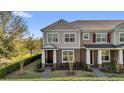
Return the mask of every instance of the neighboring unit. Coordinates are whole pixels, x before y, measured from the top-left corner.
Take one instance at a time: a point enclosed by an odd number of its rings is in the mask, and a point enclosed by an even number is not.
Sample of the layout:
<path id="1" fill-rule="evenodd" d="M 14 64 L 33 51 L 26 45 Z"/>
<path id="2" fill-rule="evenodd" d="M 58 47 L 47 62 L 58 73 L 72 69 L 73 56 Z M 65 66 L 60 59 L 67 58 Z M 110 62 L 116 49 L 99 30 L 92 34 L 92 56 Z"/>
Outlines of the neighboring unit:
<path id="1" fill-rule="evenodd" d="M 70 62 L 80 63 L 82 67 L 86 66 L 88 70 L 89 68 L 90 70 L 91 66 L 100 68 L 101 69 L 102 68 L 102 64 L 107 63 L 115 64 L 115 61 L 117 61 L 117 63 L 121 65 L 122 69 L 123 67 L 124 61 L 123 56 L 124 58 L 124 20 L 79 20 L 71 22 L 68 22 L 62 19 L 40 30 L 43 32 L 43 40 L 42 59 L 42 67 L 44 68 L 48 65 L 52 65 L 53 67 L 57 69 L 61 69 L 63 67 L 62 64 Z"/>

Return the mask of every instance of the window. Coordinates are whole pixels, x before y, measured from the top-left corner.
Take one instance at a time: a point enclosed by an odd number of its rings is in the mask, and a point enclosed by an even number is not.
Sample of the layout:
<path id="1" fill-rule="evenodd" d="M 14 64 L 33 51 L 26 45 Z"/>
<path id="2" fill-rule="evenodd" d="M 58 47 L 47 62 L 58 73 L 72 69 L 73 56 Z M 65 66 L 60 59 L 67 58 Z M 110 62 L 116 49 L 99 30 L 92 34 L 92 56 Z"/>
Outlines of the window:
<path id="1" fill-rule="evenodd" d="M 120 34 L 120 42 L 124 43 L 124 33 L 122 31 Z"/>
<path id="2" fill-rule="evenodd" d="M 56 33 L 48 33 L 48 43 L 58 43 L 58 34 Z"/>
<path id="3" fill-rule="evenodd" d="M 62 53 L 62 62 L 73 62 L 74 60 L 74 50 L 63 50 Z"/>
<path id="4" fill-rule="evenodd" d="M 110 51 L 108 50 L 102 50 L 102 61 L 105 62 L 110 62 Z"/>
<path id="5" fill-rule="evenodd" d="M 99 43 L 107 43 L 107 33 L 96 33 L 96 42 Z"/>
<path id="6" fill-rule="evenodd" d="M 90 40 L 90 33 L 83 33 L 83 40 Z"/>
<path id="7" fill-rule="evenodd" d="M 75 34 L 71 33 L 67 34 L 64 34 L 65 42 L 75 42 Z"/>

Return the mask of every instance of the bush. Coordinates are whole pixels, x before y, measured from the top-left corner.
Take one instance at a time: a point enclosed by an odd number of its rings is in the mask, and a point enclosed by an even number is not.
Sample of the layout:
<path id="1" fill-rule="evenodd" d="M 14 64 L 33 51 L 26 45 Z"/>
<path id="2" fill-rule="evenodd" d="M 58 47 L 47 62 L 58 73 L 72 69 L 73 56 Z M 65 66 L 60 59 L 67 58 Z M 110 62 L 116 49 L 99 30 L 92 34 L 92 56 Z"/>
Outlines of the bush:
<path id="1" fill-rule="evenodd" d="M 0 69 L 0 78 L 2 78 L 6 76 L 6 75 L 11 73 L 19 69 L 20 69 L 20 62 L 19 64 L 20 61 L 14 63 L 13 63 L 4 67 Z M 37 54 L 39 55 L 36 55 L 32 57 L 26 58 L 28 59 L 20 60 L 23 61 L 24 61 L 24 66 L 25 66 L 33 62 L 37 59 L 41 57 L 41 54 Z"/>
<path id="2" fill-rule="evenodd" d="M 82 70 L 86 67 L 83 67 L 86 65 L 81 62 L 74 62 L 73 65 L 73 69 L 76 70 Z M 62 63 L 61 65 L 60 63 L 60 68 L 57 68 L 62 70 L 64 69 L 65 70 L 69 70 L 69 63 Z"/>
<path id="3" fill-rule="evenodd" d="M 38 61 L 34 70 L 34 71 L 39 72 L 43 72 L 44 70 L 43 68 L 42 70 L 42 65 L 41 61 Z"/>

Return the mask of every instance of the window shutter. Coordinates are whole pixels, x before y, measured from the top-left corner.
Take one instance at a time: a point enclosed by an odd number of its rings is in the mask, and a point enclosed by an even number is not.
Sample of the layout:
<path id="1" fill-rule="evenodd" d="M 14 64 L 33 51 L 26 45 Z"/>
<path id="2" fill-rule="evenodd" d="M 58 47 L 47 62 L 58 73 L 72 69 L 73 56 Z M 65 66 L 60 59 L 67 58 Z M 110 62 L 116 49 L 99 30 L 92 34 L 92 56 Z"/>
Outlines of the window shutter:
<path id="1" fill-rule="evenodd" d="M 110 35 L 112 34 L 108 33 L 107 36 L 107 40 L 110 44 Z"/>
<path id="2" fill-rule="evenodd" d="M 96 35 L 97 34 L 93 33 L 93 41 L 95 44 L 96 40 Z"/>

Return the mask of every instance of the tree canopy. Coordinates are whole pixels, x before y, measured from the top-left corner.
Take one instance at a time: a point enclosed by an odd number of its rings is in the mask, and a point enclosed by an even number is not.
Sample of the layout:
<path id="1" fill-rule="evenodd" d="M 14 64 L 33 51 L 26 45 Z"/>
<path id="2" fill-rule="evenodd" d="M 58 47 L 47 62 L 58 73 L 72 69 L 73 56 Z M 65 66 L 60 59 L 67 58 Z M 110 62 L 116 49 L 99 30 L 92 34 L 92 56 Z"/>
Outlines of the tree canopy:
<path id="1" fill-rule="evenodd" d="M 18 42 L 18 40 L 22 38 L 28 31 L 27 25 L 26 24 L 23 19 L 19 16 L 16 16 L 12 13 L 14 12 L 8 11 L 1 11 L 0 14 L 0 55 L 1 57 L 5 57 L 6 58 L 16 54 L 18 49 L 16 45 L 16 42 Z"/>

